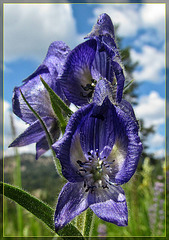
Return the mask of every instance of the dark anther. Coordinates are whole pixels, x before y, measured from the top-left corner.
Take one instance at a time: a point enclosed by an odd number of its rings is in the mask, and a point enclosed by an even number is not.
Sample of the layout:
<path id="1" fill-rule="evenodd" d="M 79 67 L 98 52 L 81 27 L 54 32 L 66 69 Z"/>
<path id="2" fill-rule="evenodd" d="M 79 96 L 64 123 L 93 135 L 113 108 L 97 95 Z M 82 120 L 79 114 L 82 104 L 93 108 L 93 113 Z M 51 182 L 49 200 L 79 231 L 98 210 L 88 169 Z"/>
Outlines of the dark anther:
<path id="1" fill-rule="evenodd" d="M 92 83 L 96 84 L 97 82 L 95 79 L 91 79 Z"/>
<path id="2" fill-rule="evenodd" d="M 105 51 L 105 46 L 104 48 L 103 44 L 99 50 L 99 52 L 101 52 Z"/>
<path id="3" fill-rule="evenodd" d="M 87 172 L 86 169 L 82 169 L 84 168 L 80 169 L 79 170 L 79 171 L 86 172 Z"/>
<path id="4" fill-rule="evenodd" d="M 91 152 L 88 152 L 88 155 L 91 155 Z"/>
<path id="5" fill-rule="evenodd" d="M 92 97 L 93 91 L 92 91 L 88 93 L 87 97 L 90 98 Z"/>
<path id="6" fill-rule="evenodd" d="M 81 176 L 82 176 L 80 172 L 78 171 L 76 171 L 77 174 Z"/>
<path id="7" fill-rule="evenodd" d="M 92 114 L 91 117 L 97 118 L 102 120 L 103 121 L 104 120 L 104 116 L 100 114 L 95 114 L 97 115 Z"/>
<path id="8" fill-rule="evenodd" d="M 96 151 L 96 156 L 99 157 L 99 153 L 97 152 Z"/>
<path id="9" fill-rule="evenodd" d="M 109 189 L 110 188 L 106 185 L 108 184 L 104 185 L 102 185 L 102 188 L 105 189 L 105 188 Z"/>
<path id="10" fill-rule="evenodd" d="M 84 180 L 84 189 L 86 186 L 86 182 Z"/>
<path id="11" fill-rule="evenodd" d="M 91 189 L 91 193 L 94 192 L 94 188 L 96 188 L 96 186 L 87 186 L 87 189 L 84 191 L 87 192 Z"/>
<path id="12" fill-rule="evenodd" d="M 80 96 L 84 97 L 85 98 L 91 98 L 93 93 L 93 90 L 90 92 L 86 95 L 85 95 L 81 92 L 80 91 Z"/>
<path id="13" fill-rule="evenodd" d="M 86 86 L 81 85 L 81 86 L 83 89 L 83 90 L 87 91 L 91 89 L 91 84 L 87 84 Z"/>
<path id="14" fill-rule="evenodd" d="M 80 166 L 84 165 L 84 163 L 82 161 L 78 160 L 77 161 L 77 162 L 79 165 Z"/>
<path id="15" fill-rule="evenodd" d="M 89 96 L 82 94 L 84 93 L 80 92 L 80 96 L 85 97 L 83 98 L 87 98 Z"/>

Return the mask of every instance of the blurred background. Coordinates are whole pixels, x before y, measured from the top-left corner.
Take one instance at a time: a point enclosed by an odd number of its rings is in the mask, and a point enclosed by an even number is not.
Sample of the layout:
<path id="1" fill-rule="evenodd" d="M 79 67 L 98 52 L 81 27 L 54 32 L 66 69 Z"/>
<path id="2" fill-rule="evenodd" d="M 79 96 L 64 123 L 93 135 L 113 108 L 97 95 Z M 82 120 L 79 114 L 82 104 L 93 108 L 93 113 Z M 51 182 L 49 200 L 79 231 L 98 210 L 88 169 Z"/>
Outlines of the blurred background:
<path id="1" fill-rule="evenodd" d="M 114 24 L 117 43 L 126 72 L 127 77 L 126 81 L 135 80 L 123 96 L 133 105 L 140 127 L 140 135 L 144 148 L 137 171 L 130 181 L 121 187 L 125 189 L 129 212 L 129 227 L 119 227 L 101 220 L 95 217 L 93 232 L 93 236 L 115 236 L 165 236 L 166 226 L 166 214 L 169 218 L 169 213 L 166 212 L 166 190 L 166 178 L 169 178 L 169 170 L 165 160 L 165 4 L 4 4 L 4 182 L 24 187 L 22 188 L 55 208 L 58 194 L 65 183 L 56 173 L 50 151 L 35 161 L 35 146 L 31 145 L 24 147 L 7 149 L 9 145 L 15 137 L 26 129 L 27 125 L 13 114 L 11 105 L 13 88 L 22 84 L 22 80 L 34 72 L 44 59 L 51 41 L 61 40 L 65 42 L 72 48 L 84 41 L 83 37 L 89 33 L 99 14 L 106 12 L 110 16 Z M 4 236 L 54 236 L 51 232 L 30 213 L 4 198 Z"/>

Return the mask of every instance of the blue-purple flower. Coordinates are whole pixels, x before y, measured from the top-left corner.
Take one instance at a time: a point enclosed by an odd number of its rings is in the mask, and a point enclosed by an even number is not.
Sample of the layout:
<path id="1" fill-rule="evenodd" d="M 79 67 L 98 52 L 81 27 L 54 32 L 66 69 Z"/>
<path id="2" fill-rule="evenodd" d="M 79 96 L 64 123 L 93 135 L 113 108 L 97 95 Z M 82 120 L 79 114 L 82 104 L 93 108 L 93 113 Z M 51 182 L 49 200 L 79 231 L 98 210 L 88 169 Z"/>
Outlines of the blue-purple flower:
<path id="1" fill-rule="evenodd" d="M 85 210 L 90 207 L 97 216 L 102 219 L 120 226 L 126 226 L 128 223 L 128 214 L 125 194 L 120 185 L 126 183 L 132 176 L 136 169 L 142 149 L 142 145 L 138 133 L 138 126 L 131 105 L 125 101 L 119 106 L 115 106 L 112 102 L 111 95 L 111 87 L 109 82 L 105 80 L 100 80 L 96 87 L 94 95 L 93 102 L 82 107 L 72 115 L 67 126 L 66 131 L 62 138 L 52 146 L 55 152 L 57 157 L 60 161 L 62 166 L 62 173 L 68 182 L 63 188 L 59 196 L 55 214 L 55 227 L 57 231 L 63 227 L 75 217 Z"/>
<path id="2" fill-rule="evenodd" d="M 115 101 L 120 102 L 122 98 L 123 89 L 125 80 L 124 73 L 118 50 L 115 42 L 114 33 L 114 28 L 112 22 L 110 18 L 107 14 L 101 14 L 98 19 L 98 20 L 91 33 L 87 35 L 88 40 L 74 48 L 69 55 L 67 59 L 65 64 L 63 73 L 60 77 L 60 82 L 66 96 L 68 100 L 76 105 L 81 106 L 87 104 L 91 101 L 94 91 L 96 85 L 100 79 L 104 78 L 108 80 L 112 85 L 114 90 L 113 95 Z"/>
<path id="3" fill-rule="evenodd" d="M 13 97 L 12 101 L 13 105 L 13 111 L 17 116 L 30 125 L 26 130 L 11 143 L 9 147 L 19 147 L 27 145 L 32 143 L 36 143 L 36 159 L 37 159 L 50 148 L 47 141 L 45 132 L 42 127 L 40 123 L 29 108 L 23 99 L 21 95 L 20 90 L 21 90 L 26 99 L 31 106 L 40 116 L 44 122 L 54 142 L 58 139 L 60 135 L 60 131 L 58 121 L 56 116 L 52 108 L 49 95 L 47 91 L 40 80 L 40 76 L 44 79 L 46 83 L 50 86 L 59 97 L 66 102 L 67 102 L 66 98 L 61 88 L 60 84 L 58 80 L 58 75 L 62 73 L 64 63 L 70 50 L 66 44 L 61 41 L 54 41 L 49 47 L 46 57 L 43 62 L 32 75 L 25 79 L 23 85 L 14 89 Z"/>

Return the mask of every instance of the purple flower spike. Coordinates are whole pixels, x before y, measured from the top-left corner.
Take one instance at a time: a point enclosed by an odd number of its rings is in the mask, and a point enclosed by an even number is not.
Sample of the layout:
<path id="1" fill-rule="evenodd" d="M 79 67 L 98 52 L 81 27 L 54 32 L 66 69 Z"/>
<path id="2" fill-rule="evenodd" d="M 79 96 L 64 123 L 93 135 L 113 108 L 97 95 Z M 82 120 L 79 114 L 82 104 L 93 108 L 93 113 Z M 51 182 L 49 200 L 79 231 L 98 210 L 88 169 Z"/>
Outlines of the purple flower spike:
<path id="1" fill-rule="evenodd" d="M 49 131 L 54 142 L 57 140 L 60 134 L 60 130 L 58 126 L 58 122 L 55 115 L 51 105 L 49 95 L 47 91 L 40 80 L 40 76 L 44 79 L 47 84 L 53 89 L 56 94 L 66 102 L 66 98 L 61 88 L 60 84 L 58 80 L 58 75 L 62 73 L 63 66 L 70 50 L 68 46 L 64 42 L 60 41 L 57 41 L 52 43 L 49 47 L 46 57 L 43 62 L 32 75 L 25 79 L 23 85 L 14 89 L 13 97 L 12 101 L 13 105 L 13 111 L 17 116 L 30 125 L 27 130 L 23 133 L 15 140 L 11 143 L 9 147 L 18 147 L 27 145 L 32 143 L 36 143 L 36 160 L 45 152 L 49 149 L 49 147 L 46 138 L 45 133 L 39 122 L 36 118 L 23 99 L 21 95 L 20 90 L 21 90 L 27 101 L 40 116 L 44 121 Z"/>
<path id="2" fill-rule="evenodd" d="M 62 165 L 62 171 L 64 176 L 69 182 L 63 188 L 59 196 L 55 214 L 55 226 L 57 231 L 64 226 L 75 217 L 85 210 L 90 207 L 97 216 L 102 219 L 120 226 L 126 226 L 128 223 L 128 214 L 126 200 L 124 191 L 119 185 L 127 182 L 133 175 L 136 169 L 142 149 L 142 145 L 138 136 L 138 127 L 133 117 L 133 112 L 129 115 L 119 107 L 113 105 L 109 98 L 103 94 L 106 90 L 107 83 L 104 79 L 97 84 L 95 93 L 94 100 L 91 104 L 84 106 L 72 115 L 67 126 L 66 131 L 61 140 L 53 144 L 53 148 Z M 130 107 L 125 103 L 124 109 L 130 111 Z"/>

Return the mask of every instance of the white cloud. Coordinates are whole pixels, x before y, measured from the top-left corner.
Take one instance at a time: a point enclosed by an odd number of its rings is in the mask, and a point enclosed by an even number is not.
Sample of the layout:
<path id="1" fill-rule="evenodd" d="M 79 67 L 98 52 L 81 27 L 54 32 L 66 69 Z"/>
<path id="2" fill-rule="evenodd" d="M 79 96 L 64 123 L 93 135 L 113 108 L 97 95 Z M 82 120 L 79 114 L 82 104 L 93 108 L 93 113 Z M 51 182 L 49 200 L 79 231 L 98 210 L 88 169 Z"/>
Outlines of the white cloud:
<path id="1" fill-rule="evenodd" d="M 114 24 L 120 24 L 119 29 L 119 34 L 122 36 L 129 36 L 127 37 L 135 36 L 140 29 L 148 29 L 149 27 L 154 28 L 155 31 L 157 31 L 158 35 L 164 34 L 165 22 L 165 4 L 132 4 L 128 3 L 130 4 L 105 4 L 97 5 L 97 8 L 94 9 L 94 14 L 95 18 L 92 19 L 92 23 L 94 24 L 98 15 L 104 12 L 110 15 L 111 18 Z"/>
<path id="2" fill-rule="evenodd" d="M 141 96 L 140 100 L 139 98 L 139 102 L 138 106 L 135 107 L 135 112 L 138 119 L 140 118 L 144 120 L 146 128 L 152 125 L 153 125 L 157 128 L 158 128 L 160 124 L 164 124 L 165 120 L 165 99 L 161 98 L 157 92 L 155 91 L 153 91 L 149 94 L 151 95 Z"/>
<path id="3" fill-rule="evenodd" d="M 10 104 L 6 101 L 4 101 L 4 156 L 6 156 L 13 155 L 15 152 L 15 148 L 8 148 L 9 144 L 13 141 L 12 137 L 11 124 L 11 114 L 12 114 L 14 126 L 16 131 L 16 136 L 17 136 L 23 132 L 28 126 L 20 119 L 13 114 L 12 113 L 10 109 Z M 35 144 L 32 144 L 30 145 L 18 148 L 18 152 L 21 153 L 35 153 Z"/>
<path id="4" fill-rule="evenodd" d="M 153 134 L 149 135 L 148 139 L 147 139 L 146 143 L 149 147 L 148 151 L 149 153 L 153 153 L 156 158 L 160 157 L 164 157 L 165 155 L 165 137 L 158 133 Z"/>
<path id="5" fill-rule="evenodd" d="M 156 28 L 162 33 L 164 33 L 165 21 L 165 4 L 143 4 L 140 13 L 143 24 L 144 24 L 148 27 L 151 27 Z"/>
<path id="6" fill-rule="evenodd" d="M 76 29 L 76 24 L 75 20 L 73 16 L 72 9 L 70 4 L 4 4 L 4 40 L 5 61 L 11 61 L 20 58 L 30 58 L 39 59 L 43 58 L 46 54 L 49 44 L 54 41 L 59 40 L 65 41 L 70 47 L 74 47 L 79 39 Z"/>
<path id="7" fill-rule="evenodd" d="M 165 78 L 161 71 L 165 69 L 165 55 L 164 51 L 160 51 L 157 49 L 151 46 L 146 45 L 142 47 L 142 52 L 137 52 L 133 49 L 131 49 L 131 57 L 133 60 L 134 61 L 138 61 L 139 63 L 139 67 L 141 67 L 141 70 L 138 70 L 134 71 L 134 78 L 139 81 L 147 81 L 158 82 L 163 82 Z"/>
<path id="8" fill-rule="evenodd" d="M 155 148 L 159 148 L 160 146 L 164 146 L 165 140 L 164 136 L 163 136 L 158 133 L 151 135 L 149 139 L 151 141 L 151 145 Z"/>

